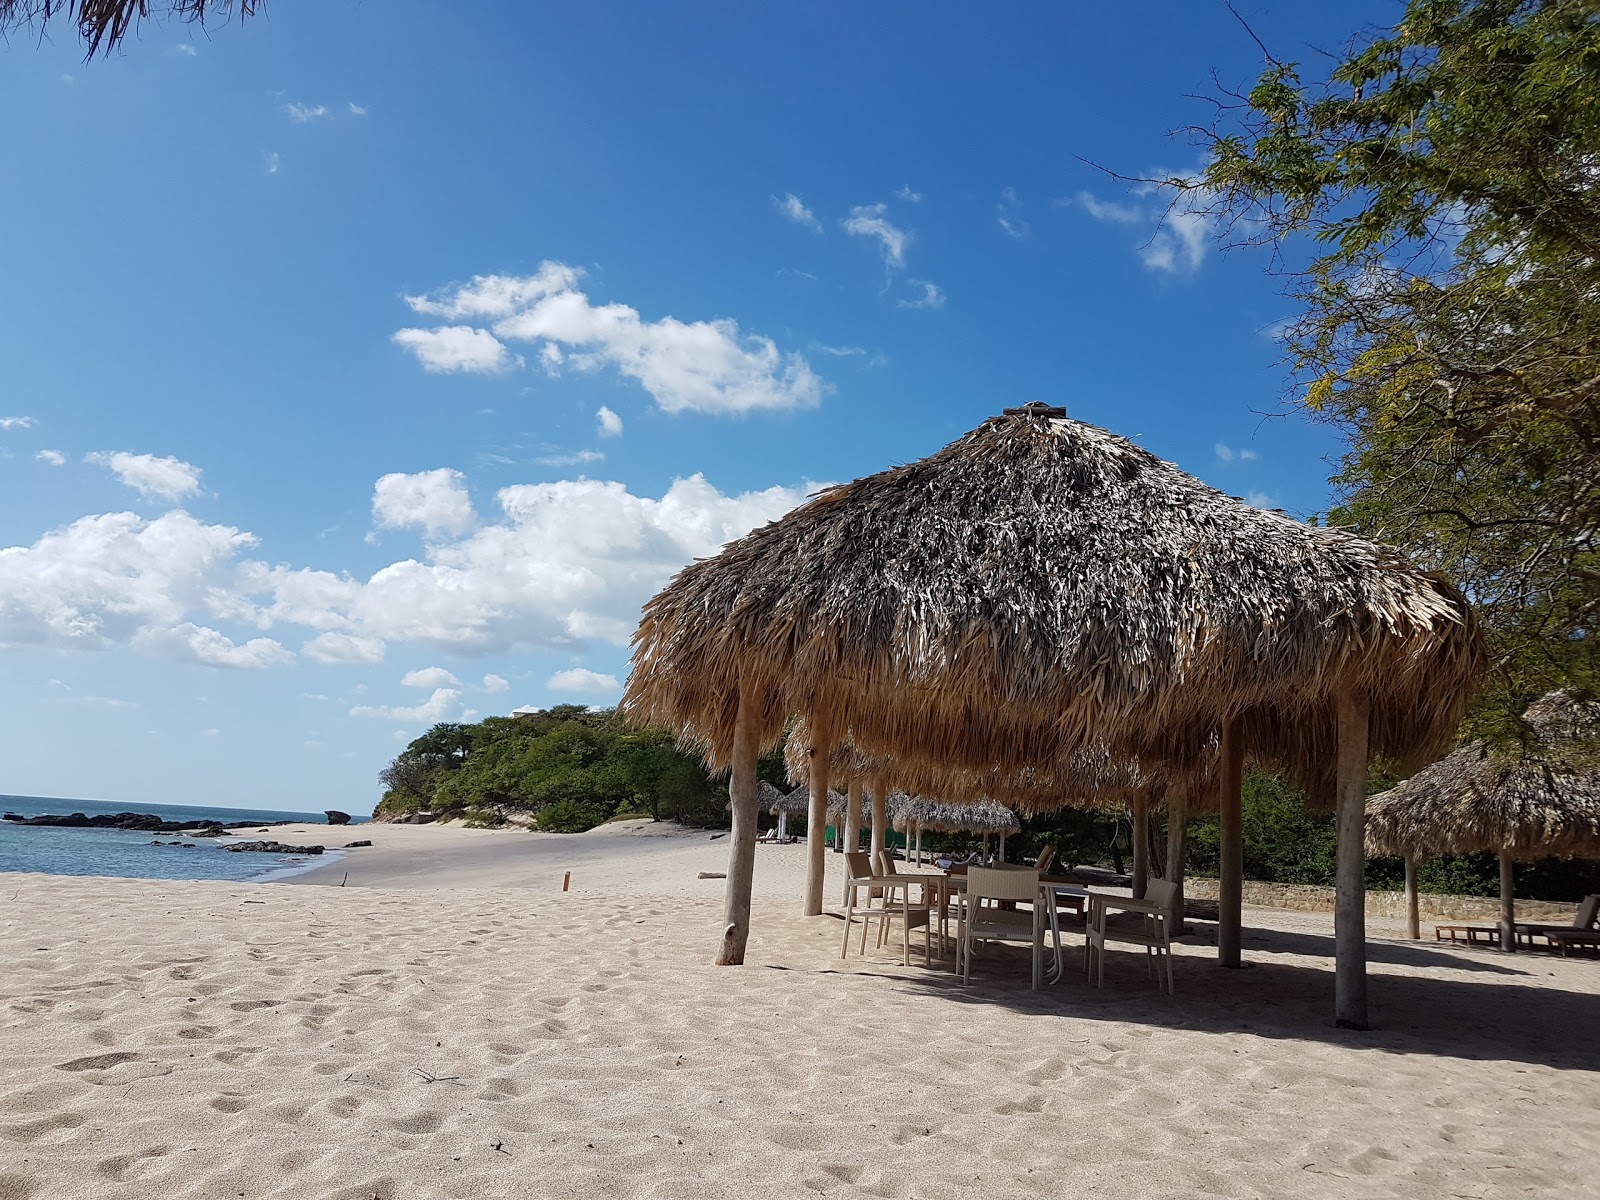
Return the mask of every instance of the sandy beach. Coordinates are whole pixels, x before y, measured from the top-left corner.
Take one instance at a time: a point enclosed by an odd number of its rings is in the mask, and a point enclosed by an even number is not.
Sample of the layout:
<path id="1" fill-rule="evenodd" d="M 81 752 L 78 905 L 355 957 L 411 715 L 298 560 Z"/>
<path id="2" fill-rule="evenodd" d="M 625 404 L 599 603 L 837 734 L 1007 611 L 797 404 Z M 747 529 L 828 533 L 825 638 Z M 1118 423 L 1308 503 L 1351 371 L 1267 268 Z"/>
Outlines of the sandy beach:
<path id="1" fill-rule="evenodd" d="M 1331 921 L 1323 917 L 1247 910 L 1246 971 L 1220 971 L 1202 935 L 1178 949 L 1176 997 L 1155 991 L 1137 954 L 1117 955 L 1099 992 L 1070 969 L 1064 983 L 1029 993 L 1023 949 L 987 955 L 971 988 L 886 952 L 839 961 L 839 919 L 798 916 L 803 846 L 761 846 L 750 958 L 742 969 L 708 966 L 719 928 L 722 881 L 695 878 L 725 868 L 726 840 L 637 822 L 569 837 L 414 826 L 305 827 L 327 845 L 370 836 L 375 844 L 288 883 L 240 885 L 1 875 L 0 1199 L 121 1198 L 743 1197 L 1592 1196 L 1600 1138 L 1600 962 L 1399 943 L 1398 929 L 1374 922 L 1371 974 L 1374 1032 L 1332 1029 Z M 829 854 L 830 897 L 837 896 L 840 858 Z"/>

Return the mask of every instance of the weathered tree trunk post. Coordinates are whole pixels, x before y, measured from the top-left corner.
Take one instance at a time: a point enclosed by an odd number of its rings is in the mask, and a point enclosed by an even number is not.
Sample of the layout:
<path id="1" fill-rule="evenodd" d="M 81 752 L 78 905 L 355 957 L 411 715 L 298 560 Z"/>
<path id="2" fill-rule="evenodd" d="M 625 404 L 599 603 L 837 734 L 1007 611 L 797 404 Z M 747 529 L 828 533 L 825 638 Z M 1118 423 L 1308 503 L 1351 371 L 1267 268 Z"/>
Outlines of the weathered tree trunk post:
<path id="1" fill-rule="evenodd" d="M 875 779 L 871 790 L 872 800 L 871 832 L 870 839 L 872 869 L 875 874 L 881 870 L 881 861 L 886 842 L 887 818 L 887 781 L 882 777 Z"/>
<path id="2" fill-rule="evenodd" d="M 1132 897 L 1142 899 L 1146 893 L 1149 876 L 1149 794 L 1141 791 L 1132 800 Z"/>
<path id="3" fill-rule="evenodd" d="M 1243 754 L 1242 719 L 1236 716 L 1224 723 L 1221 739 L 1220 792 L 1220 842 L 1218 952 L 1219 964 L 1227 969 L 1241 967 L 1243 846 L 1242 833 L 1242 792 Z"/>
<path id="4" fill-rule="evenodd" d="M 1404 858 L 1405 883 L 1404 881 L 1408 939 L 1415 941 L 1420 940 L 1420 925 L 1419 902 L 1417 887 L 1417 865 L 1415 855 L 1407 854 Z"/>
<path id="5" fill-rule="evenodd" d="M 786 840 L 787 836 L 787 813 L 780 811 L 777 822 L 777 839 L 780 843 Z"/>
<path id="6" fill-rule="evenodd" d="M 1369 706 L 1366 698 L 1342 692 L 1337 701 L 1338 750 L 1337 755 L 1337 845 L 1335 926 L 1336 1026 L 1361 1030 L 1368 1028 L 1365 929 L 1365 861 L 1364 826 L 1369 734 Z"/>
<path id="7" fill-rule="evenodd" d="M 1184 928 L 1185 911 L 1183 889 L 1186 872 L 1187 814 L 1187 797 L 1181 794 L 1169 795 L 1167 817 L 1167 880 L 1176 885 L 1169 922 L 1174 937 Z"/>
<path id="8" fill-rule="evenodd" d="M 1005 859 L 1006 833 L 1002 831 L 999 835 L 997 857 L 997 863 L 1004 863 Z"/>
<path id="9" fill-rule="evenodd" d="M 844 823 L 844 848 L 851 853 L 859 850 L 864 787 L 862 779 L 853 776 L 848 783 L 848 806 Z"/>
<path id="10" fill-rule="evenodd" d="M 987 864 L 989 861 L 988 851 L 989 833 L 986 831 L 982 833 L 980 847 L 980 862 Z"/>
<path id="11" fill-rule="evenodd" d="M 807 836 L 807 874 L 803 908 L 803 915 L 821 915 L 823 910 L 829 769 L 833 746 L 833 725 L 831 712 L 822 709 L 811 714 L 812 744 L 809 750 L 809 798 Z"/>
<path id="12" fill-rule="evenodd" d="M 1502 851 L 1499 855 L 1501 912 L 1500 926 L 1502 951 L 1515 952 L 1517 945 L 1515 926 L 1514 893 L 1514 871 L 1513 860 L 1509 853 Z"/>
<path id="13" fill-rule="evenodd" d="M 735 725 L 732 765 L 729 789 L 732 820 L 729 867 L 725 892 L 724 930 L 715 965 L 739 965 L 743 963 L 748 939 L 757 832 L 757 763 L 759 755 L 757 720 L 754 702 L 748 694 L 741 694 Z"/>

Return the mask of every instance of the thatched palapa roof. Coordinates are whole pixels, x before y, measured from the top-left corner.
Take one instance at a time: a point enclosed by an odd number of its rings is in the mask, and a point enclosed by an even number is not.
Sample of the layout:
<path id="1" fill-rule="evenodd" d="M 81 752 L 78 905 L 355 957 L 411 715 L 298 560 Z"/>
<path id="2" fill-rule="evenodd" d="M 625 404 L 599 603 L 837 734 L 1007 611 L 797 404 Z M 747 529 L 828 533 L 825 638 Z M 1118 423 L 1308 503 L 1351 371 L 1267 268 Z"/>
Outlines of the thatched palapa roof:
<path id="1" fill-rule="evenodd" d="M 1122 438 L 1035 404 L 996 417 L 931 457 L 827 490 L 792 512 L 685 569 L 643 609 L 624 705 L 637 717 L 671 726 L 719 768 L 729 764 L 741 691 L 750 698 L 762 744 L 771 746 L 794 714 L 818 715 L 866 757 L 893 764 L 901 787 L 919 770 L 918 790 L 955 796 L 976 777 L 1017 780 L 1094 748 L 1177 770 L 1196 770 L 1220 722 L 1238 716 L 1249 753 L 1290 772 L 1317 797 L 1331 797 L 1338 693 L 1348 688 L 1371 704 L 1371 750 L 1407 768 L 1429 761 L 1447 746 L 1484 661 L 1481 638 L 1460 592 L 1385 548 L 1338 531 L 1313 527 L 1224 495 Z"/>
<path id="2" fill-rule="evenodd" d="M 1466 745 L 1370 802 L 1365 827 L 1369 854 L 1421 856 L 1489 852 L 1524 859 L 1552 856 L 1600 857 L 1600 762 L 1596 761 L 1594 741 L 1600 729 L 1600 705 L 1582 702 L 1556 691 L 1530 706 L 1524 717 L 1539 742 L 1529 753 L 1495 752 L 1479 742 Z"/>
<path id="3" fill-rule="evenodd" d="M 918 828 L 939 832 L 969 832 L 985 834 L 1015 834 L 1021 827 L 1018 818 L 1009 809 L 993 803 L 955 804 L 920 796 L 905 798 L 891 809 L 891 825 L 901 831 Z"/>

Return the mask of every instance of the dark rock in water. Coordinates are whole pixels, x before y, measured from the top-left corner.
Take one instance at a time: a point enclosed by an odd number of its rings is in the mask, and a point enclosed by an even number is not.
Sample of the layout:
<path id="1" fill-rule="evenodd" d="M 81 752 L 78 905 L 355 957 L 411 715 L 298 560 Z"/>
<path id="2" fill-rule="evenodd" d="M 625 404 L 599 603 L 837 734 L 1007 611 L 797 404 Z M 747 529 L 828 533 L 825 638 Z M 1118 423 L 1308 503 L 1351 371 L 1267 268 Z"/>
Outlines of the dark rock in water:
<path id="1" fill-rule="evenodd" d="M 358 840 L 345 844 L 344 848 L 348 849 L 350 848 L 369 847 L 373 844 L 371 840 Z"/>
<path id="2" fill-rule="evenodd" d="M 0 815 L 0 820 L 15 822 L 22 822 L 27 819 L 19 814 L 8 811 Z"/>
<path id="3" fill-rule="evenodd" d="M 91 818 L 80 811 L 65 815 L 50 814 L 28 817 L 7 813 L 4 818 L 21 825 L 78 828 L 103 828 L 168 834 L 183 832 L 198 837 L 219 836 L 227 830 L 258 827 L 259 822 L 240 822 L 227 825 L 212 819 L 195 822 L 166 820 L 154 814 L 130 812 L 96 815 Z M 290 824 L 289 820 L 271 824 Z"/>
<path id="4" fill-rule="evenodd" d="M 322 845 L 300 846 L 287 845 L 279 842 L 258 840 L 231 844 L 223 848 L 230 852 L 255 852 L 294 855 L 320 855 L 325 851 Z"/>
<path id="5" fill-rule="evenodd" d="M 351 818 L 350 814 L 337 810 L 324 810 L 328 825 L 347 825 L 351 822 Z"/>
<path id="6" fill-rule="evenodd" d="M 183 848 L 197 848 L 196 843 L 182 843 Z"/>

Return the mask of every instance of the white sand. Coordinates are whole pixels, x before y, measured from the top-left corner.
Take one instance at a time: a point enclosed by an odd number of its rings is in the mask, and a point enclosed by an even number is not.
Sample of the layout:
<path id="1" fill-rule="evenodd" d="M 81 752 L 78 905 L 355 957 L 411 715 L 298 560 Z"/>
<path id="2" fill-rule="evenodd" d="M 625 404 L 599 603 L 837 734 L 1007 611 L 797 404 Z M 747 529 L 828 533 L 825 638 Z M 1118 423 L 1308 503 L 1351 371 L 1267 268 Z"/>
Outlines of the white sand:
<path id="1" fill-rule="evenodd" d="M 761 846 L 751 955 L 743 969 L 708 966 L 720 925 L 722 882 L 693 876 L 725 867 L 726 839 L 641 836 L 636 826 L 567 838 L 420 827 L 359 827 L 348 833 L 381 843 L 291 886 L 0 876 L 0 1200 L 179 1198 L 685 1197 L 1409 1196 L 1595 1196 L 1600 1147 L 1600 962 L 1373 942 L 1373 1033 L 1331 1029 L 1330 924 L 1323 918 L 1249 911 L 1245 971 L 1222 972 L 1203 944 L 1180 949 L 1175 999 L 1156 993 L 1135 954 L 1115 958 L 1102 993 L 1069 979 L 1031 994 L 1021 948 L 984 956 L 971 989 L 885 953 L 838 961 L 838 919 L 797 917 L 803 847 Z"/>

